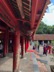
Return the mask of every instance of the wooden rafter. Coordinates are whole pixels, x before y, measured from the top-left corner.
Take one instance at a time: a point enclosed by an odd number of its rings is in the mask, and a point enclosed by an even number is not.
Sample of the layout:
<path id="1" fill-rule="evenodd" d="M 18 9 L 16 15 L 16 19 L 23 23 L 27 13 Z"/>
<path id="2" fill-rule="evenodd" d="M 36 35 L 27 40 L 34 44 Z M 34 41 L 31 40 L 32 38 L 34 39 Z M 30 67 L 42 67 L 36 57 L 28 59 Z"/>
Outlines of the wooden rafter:
<path id="1" fill-rule="evenodd" d="M 18 9 L 18 7 L 14 5 L 15 8 Z"/>
<path id="2" fill-rule="evenodd" d="M 24 19 L 15 19 L 23 22 L 28 22 L 28 23 L 30 22 Z"/>
<path id="3" fill-rule="evenodd" d="M 25 2 L 22 3 L 26 5 L 29 6 L 29 4 Z"/>
<path id="4" fill-rule="evenodd" d="M 11 16 L 14 20 L 15 22 L 15 17 L 8 6 L 5 0 L 2 0 L 2 4 L 3 3 L 7 10 L 7 12 L 8 10 Z"/>
<path id="5" fill-rule="evenodd" d="M 27 15 L 29 17 L 31 15 L 26 13 L 24 14 Z"/>
<path id="6" fill-rule="evenodd" d="M 8 5 L 5 0 L 2 0 L 1 5 L 1 18 L 0 19 L 5 23 L 11 28 L 16 29 L 14 28 L 15 24 L 17 24 L 16 18 L 15 17 L 11 11 Z"/>
<path id="7" fill-rule="evenodd" d="M 30 9 L 24 6 L 23 7 L 23 8 L 29 11 L 30 11 Z"/>
<path id="8" fill-rule="evenodd" d="M 15 0 L 11 0 L 15 3 L 17 2 Z"/>
<path id="9" fill-rule="evenodd" d="M 22 18 L 24 19 L 25 18 L 22 7 L 22 0 L 16 0 L 17 4 L 18 7 Z"/>
<path id="10" fill-rule="evenodd" d="M 44 14 L 47 7 L 47 5 L 51 2 L 48 0 L 46 0 L 46 3 L 43 10 L 39 20 L 38 22 L 38 26 L 37 26 L 35 31 L 37 31 L 38 28 L 41 20 Z"/>
<path id="11" fill-rule="evenodd" d="M 14 6 L 18 7 L 17 6 L 17 3 L 14 2 L 14 4 L 13 2 Z"/>
<path id="12" fill-rule="evenodd" d="M 29 14 L 31 13 L 25 10 L 24 11 L 25 13 Z"/>

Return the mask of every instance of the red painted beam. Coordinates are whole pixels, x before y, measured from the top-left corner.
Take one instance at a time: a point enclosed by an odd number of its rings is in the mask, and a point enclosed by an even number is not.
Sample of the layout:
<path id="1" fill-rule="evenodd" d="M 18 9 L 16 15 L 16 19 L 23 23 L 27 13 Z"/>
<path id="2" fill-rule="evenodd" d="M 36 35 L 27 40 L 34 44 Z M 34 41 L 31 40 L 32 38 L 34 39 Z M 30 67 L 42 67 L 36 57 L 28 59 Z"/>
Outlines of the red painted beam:
<path id="1" fill-rule="evenodd" d="M 27 52 L 28 48 L 28 40 L 25 40 L 25 52 Z"/>
<path id="2" fill-rule="evenodd" d="M 0 9 L 1 11 L 1 15 L 0 20 L 4 21 L 7 25 L 11 27 L 11 26 L 14 27 L 13 25 L 13 21 L 11 20 L 9 16 L 8 15 L 8 19 L 6 13 L 3 13 L 4 10 Z M 10 24 L 9 25 L 9 23 L 10 23 Z"/>
<path id="3" fill-rule="evenodd" d="M 15 17 L 9 7 L 5 0 L 2 0 L 1 2 L 1 6 L 2 4 L 3 8 L 0 8 L 3 10 L 1 12 L 3 11 L 4 8 L 5 10 L 8 15 L 9 19 L 11 19 L 11 24 L 14 26 L 16 26 L 17 22 Z M 3 14 L 2 12 L 1 15 L 2 14 Z M 6 24 L 8 24 L 7 22 Z"/>
<path id="4" fill-rule="evenodd" d="M 10 19 L 10 16 L 6 15 L 6 13 L 3 13 L 4 9 L 3 8 L 0 8 L 0 14 L 1 14 L 0 19 L 1 20 L 8 25 L 7 26 L 9 26 L 9 27 L 14 29 L 14 26 L 13 26 L 13 20 Z M 8 18 L 7 17 L 8 16 Z M 8 23 L 8 22 L 10 22 Z M 2 5 L 2 4 L 1 4 Z M 3 18 L 2 18 L 3 17 Z M 9 20 L 8 19 L 9 19 Z M 10 23 L 10 24 L 9 24 Z"/>
<path id="5" fill-rule="evenodd" d="M 1 3 L 2 0 L 0 0 Z"/>
<path id="6" fill-rule="evenodd" d="M 5 23 L 10 27 L 14 29 L 13 26 L 10 25 L 5 21 L 1 18 L 0 19 L 1 20 Z"/>
<path id="7" fill-rule="evenodd" d="M 7 30 L 5 28 L 0 26 L 0 30 Z"/>
<path id="8" fill-rule="evenodd" d="M 30 19 L 31 23 L 31 27 L 33 27 L 35 23 L 36 17 L 38 6 L 38 4 L 39 0 L 32 0 L 32 9 L 31 20 Z"/>
<path id="9" fill-rule="evenodd" d="M 16 19 L 8 6 L 8 5 L 5 0 L 2 0 L 2 2 L 6 8 L 9 13 L 15 22 Z"/>
<path id="10" fill-rule="evenodd" d="M 2 9 L 0 9 L 1 11 L 1 15 L 0 20 L 1 20 L 9 26 L 9 27 L 14 28 L 13 23 L 14 22 L 10 21 L 11 19 L 8 18 L 10 17 L 7 18 L 5 17 L 3 11 L 2 13 Z M 6 14 L 6 16 L 7 16 L 7 15 Z"/>
<path id="11" fill-rule="evenodd" d="M 29 22 L 28 23 L 30 22 L 24 19 L 15 19 L 17 20 L 25 22 Z"/>

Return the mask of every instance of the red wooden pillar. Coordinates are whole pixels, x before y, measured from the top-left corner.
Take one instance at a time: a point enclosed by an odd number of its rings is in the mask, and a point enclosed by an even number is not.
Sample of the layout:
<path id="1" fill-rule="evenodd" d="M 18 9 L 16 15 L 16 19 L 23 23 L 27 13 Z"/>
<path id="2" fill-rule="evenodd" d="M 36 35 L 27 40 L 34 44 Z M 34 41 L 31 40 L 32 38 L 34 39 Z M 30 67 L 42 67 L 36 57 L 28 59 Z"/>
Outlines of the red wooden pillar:
<path id="1" fill-rule="evenodd" d="M 15 32 L 14 36 L 14 40 L 13 49 L 14 47 L 13 52 L 13 72 L 18 72 L 19 70 L 19 54 L 20 42 L 20 32 Z"/>
<path id="2" fill-rule="evenodd" d="M 7 38 L 7 46 L 6 51 L 8 54 L 8 50 L 9 38 L 9 32 L 7 30 L 6 36 L 7 34 L 6 40 Z"/>
<path id="3" fill-rule="evenodd" d="M 28 49 L 29 43 L 27 39 L 27 51 Z"/>
<path id="4" fill-rule="evenodd" d="M 4 40 L 4 46 L 3 57 L 4 55 L 5 57 L 8 52 L 8 43 L 9 35 L 8 30 L 5 31 Z"/>
<path id="5" fill-rule="evenodd" d="M 24 37 L 21 37 L 21 58 L 23 58 L 25 54 L 25 41 Z"/>
<path id="6" fill-rule="evenodd" d="M 26 52 L 28 47 L 26 38 L 25 40 L 25 52 Z"/>
<path id="7" fill-rule="evenodd" d="M 29 45 L 29 41 L 27 40 L 25 40 L 25 53 L 28 49 Z"/>
<path id="8" fill-rule="evenodd" d="M 25 54 L 25 38 L 23 36 L 23 58 Z"/>

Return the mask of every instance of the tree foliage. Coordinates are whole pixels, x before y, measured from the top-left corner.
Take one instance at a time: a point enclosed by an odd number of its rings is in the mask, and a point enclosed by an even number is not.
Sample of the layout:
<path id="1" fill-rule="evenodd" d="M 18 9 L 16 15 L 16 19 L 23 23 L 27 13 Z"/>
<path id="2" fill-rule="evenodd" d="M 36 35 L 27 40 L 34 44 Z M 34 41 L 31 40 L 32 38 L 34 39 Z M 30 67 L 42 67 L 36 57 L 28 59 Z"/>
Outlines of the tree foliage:
<path id="1" fill-rule="evenodd" d="M 52 26 L 48 26 L 45 24 L 43 23 L 45 22 L 41 22 L 39 27 L 36 33 L 39 34 L 54 34 L 54 25 Z"/>

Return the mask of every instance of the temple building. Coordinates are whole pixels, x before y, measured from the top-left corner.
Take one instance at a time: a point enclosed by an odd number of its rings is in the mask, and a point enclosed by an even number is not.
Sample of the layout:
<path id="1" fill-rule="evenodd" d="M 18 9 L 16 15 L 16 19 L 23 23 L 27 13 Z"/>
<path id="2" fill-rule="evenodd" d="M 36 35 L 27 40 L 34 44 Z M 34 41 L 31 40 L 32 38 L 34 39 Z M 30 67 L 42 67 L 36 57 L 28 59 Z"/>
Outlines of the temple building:
<path id="1" fill-rule="evenodd" d="M 28 48 L 29 48 L 30 42 L 33 38 L 35 33 L 35 30 L 36 32 L 38 28 L 41 20 L 47 8 L 47 5 L 51 2 L 48 0 L 0 0 L 0 45 L 2 48 L 2 56 L 5 57 L 9 52 L 13 52 L 13 72 L 16 72 L 18 67 L 19 67 L 19 60 L 18 62 L 19 58 L 19 53 L 22 55 L 20 56 L 23 58 Z M 20 50 L 21 48 L 21 53 L 20 52 Z"/>

